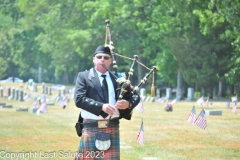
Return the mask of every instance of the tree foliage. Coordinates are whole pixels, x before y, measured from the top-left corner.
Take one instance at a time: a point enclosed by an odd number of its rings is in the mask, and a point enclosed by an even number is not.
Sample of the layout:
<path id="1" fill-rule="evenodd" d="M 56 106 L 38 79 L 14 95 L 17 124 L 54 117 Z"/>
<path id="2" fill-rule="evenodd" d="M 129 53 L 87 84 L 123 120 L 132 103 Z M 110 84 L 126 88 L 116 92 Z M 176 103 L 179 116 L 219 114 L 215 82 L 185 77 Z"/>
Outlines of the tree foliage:
<path id="1" fill-rule="evenodd" d="M 105 43 L 105 20 L 110 19 L 110 29 L 116 52 L 124 56 L 132 57 L 135 55 L 139 55 L 139 61 L 143 62 L 146 66 L 157 66 L 156 81 L 158 87 L 163 82 L 173 87 L 176 87 L 177 81 L 177 70 L 181 71 L 184 80 L 188 87 L 196 85 L 206 88 L 210 88 L 220 81 L 226 78 L 228 83 L 233 84 L 239 83 L 238 78 L 240 60 L 239 57 L 239 11 L 240 2 L 237 0 L 220 0 L 202 1 L 180 0 L 176 1 L 160 0 L 143 1 L 137 0 L 131 0 L 127 1 L 119 0 L 115 1 L 107 0 L 100 1 L 70 0 L 66 1 L 62 0 L 53 1 L 49 0 L 40 1 L 34 0 L 0 0 L 0 38 L 1 42 L 0 47 L 0 72 L 1 78 L 9 76 L 12 73 L 25 79 L 32 77 L 37 78 L 38 74 L 38 69 L 42 68 L 43 81 L 47 81 L 57 83 L 73 83 L 75 79 L 77 72 L 86 70 L 92 67 L 92 57 L 96 47 Z M 124 72 L 128 72 L 131 64 L 129 60 L 117 57 L 119 71 Z M 135 85 L 144 75 L 147 70 L 139 66 L 134 68 L 138 74 L 133 74 L 133 81 Z"/>

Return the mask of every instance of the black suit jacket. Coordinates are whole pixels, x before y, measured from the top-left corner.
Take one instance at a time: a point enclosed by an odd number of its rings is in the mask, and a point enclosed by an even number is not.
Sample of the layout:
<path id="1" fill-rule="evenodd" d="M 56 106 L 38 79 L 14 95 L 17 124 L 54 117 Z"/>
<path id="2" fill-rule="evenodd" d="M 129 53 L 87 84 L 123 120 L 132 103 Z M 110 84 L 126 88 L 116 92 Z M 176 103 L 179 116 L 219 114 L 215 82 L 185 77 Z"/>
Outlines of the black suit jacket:
<path id="1" fill-rule="evenodd" d="M 74 94 L 75 105 L 79 108 L 83 109 L 98 116 L 100 115 L 105 118 L 109 115 L 108 114 L 102 111 L 102 107 L 105 102 L 102 91 L 100 82 L 96 71 L 92 67 L 89 71 L 79 72 L 77 78 L 75 88 L 75 96 Z M 135 94 L 130 98 L 128 100 L 132 105 L 132 109 L 127 109 L 123 110 L 119 110 L 120 116 L 120 118 L 124 118 L 129 120 L 131 119 L 132 111 L 133 108 L 139 103 L 140 99 L 139 94 Z M 115 92 L 116 101 L 119 95 L 119 93 L 116 88 L 120 88 L 119 84 L 116 81 L 114 77 L 110 73 L 110 76 L 112 80 L 115 91 Z"/>

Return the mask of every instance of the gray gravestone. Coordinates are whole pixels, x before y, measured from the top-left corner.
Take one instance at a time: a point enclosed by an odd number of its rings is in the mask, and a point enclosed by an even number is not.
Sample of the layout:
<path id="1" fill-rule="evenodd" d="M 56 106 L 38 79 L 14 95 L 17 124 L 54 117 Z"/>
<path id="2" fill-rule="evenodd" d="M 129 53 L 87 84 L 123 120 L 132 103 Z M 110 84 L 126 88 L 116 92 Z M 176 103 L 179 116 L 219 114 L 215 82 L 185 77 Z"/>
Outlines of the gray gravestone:
<path id="1" fill-rule="evenodd" d="M 222 110 L 210 110 L 212 111 L 208 110 L 205 110 L 206 117 L 207 116 L 222 116 Z"/>
<path id="2" fill-rule="evenodd" d="M 8 98 L 11 94 L 11 88 L 7 88 L 7 94 L 8 92 L 7 96 Z"/>
<path id="3" fill-rule="evenodd" d="M 0 97 L 3 97 L 3 89 L 4 88 L 0 87 Z"/>
<path id="4" fill-rule="evenodd" d="M 179 100 L 183 99 L 183 90 L 181 88 L 177 88 L 176 92 L 176 96 L 177 100 Z"/>
<path id="5" fill-rule="evenodd" d="M 23 92 L 24 91 L 20 90 L 18 92 L 19 96 L 18 94 L 18 101 L 23 101 Z"/>
<path id="6" fill-rule="evenodd" d="M 192 101 L 190 100 L 194 100 L 194 89 L 192 88 L 188 88 L 188 91 L 187 100 Z"/>
<path id="7" fill-rule="evenodd" d="M 55 104 L 54 100 L 53 102 L 47 102 L 47 105 L 50 106 L 54 106 Z"/>
<path id="8" fill-rule="evenodd" d="M 172 89 L 170 88 L 166 88 L 166 99 L 171 99 L 172 97 Z"/>
<path id="9" fill-rule="evenodd" d="M 41 93 L 44 94 L 45 92 L 45 83 L 42 83 L 41 89 Z"/>
<path id="10" fill-rule="evenodd" d="M 4 108 L 6 104 L 7 103 L 0 103 L 0 108 Z"/>
<path id="11" fill-rule="evenodd" d="M 26 107 L 19 107 L 21 108 L 17 108 L 16 111 L 19 112 L 28 112 L 28 108 Z"/>
<path id="12" fill-rule="evenodd" d="M 66 95 L 66 89 L 62 89 L 62 95 Z"/>
<path id="13" fill-rule="evenodd" d="M 45 86 L 45 94 L 48 94 L 48 86 Z"/>
<path id="14" fill-rule="evenodd" d="M 160 89 L 156 89 L 156 98 L 160 98 Z"/>
<path id="15" fill-rule="evenodd" d="M 33 84 L 33 91 L 36 92 L 37 92 L 37 85 L 33 82 L 32 86 Z"/>
<path id="16" fill-rule="evenodd" d="M 6 105 L 4 106 L 2 107 L 4 108 L 13 108 L 12 105 Z"/>
<path id="17" fill-rule="evenodd" d="M 52 89 L 50 85 L 48 88 L 48 95 L 52 95 Z"/>
<path id="18" fill-rule="evenodd" d="M 18 95 L 18 90 L 16 89 L 15 88 L 14 99 L 15 100 L 17 101 L 18 99 L 19 93 Z"/>
<path id="19" fill-rule="evenodd" d="M 15 95 L 15 89 L 13 88 L 11 88 L 11 94 L 8 98 L 9 100 L 14 99 Z"/>
<path id="20" fill-rule="evenodd" d="M 37 113 L 35 112 L 39 109 L 37 108 L 31 108 L 31 112 L 30 110 L 31 113 Z"/>
<path id="21" fill-rule="evenodd" d="M 60 97 L 61 97 L 61 90 L 58 90 L 58 92 L 57 96 Z"/>

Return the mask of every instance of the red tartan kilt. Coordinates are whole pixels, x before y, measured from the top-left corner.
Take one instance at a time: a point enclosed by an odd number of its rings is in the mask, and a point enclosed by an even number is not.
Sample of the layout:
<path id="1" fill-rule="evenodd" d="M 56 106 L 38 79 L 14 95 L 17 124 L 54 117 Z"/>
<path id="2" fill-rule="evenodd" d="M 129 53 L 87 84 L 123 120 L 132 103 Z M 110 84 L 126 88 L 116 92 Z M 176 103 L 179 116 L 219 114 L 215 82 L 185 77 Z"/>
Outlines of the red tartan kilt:
<path id="1" fill-rule="evenodd" d="M 120 158 L 120 149 L 119 130 L 119 125 L 115 125 L 117 126 L 110 126 L 106 128 L 98 128 L 94 127 L 90 128 L 84 128 L 82 134 L 82 136 L 80 142 L 78 153 L 78 160 L 119 160 Z M 96 149 L 95 144 L 95 134 L 98 132 L 110 133 L 111 135 L 110 137 L 111 141 L 111 145 L 109 149 L 105 151 L 100 151 Z"/>

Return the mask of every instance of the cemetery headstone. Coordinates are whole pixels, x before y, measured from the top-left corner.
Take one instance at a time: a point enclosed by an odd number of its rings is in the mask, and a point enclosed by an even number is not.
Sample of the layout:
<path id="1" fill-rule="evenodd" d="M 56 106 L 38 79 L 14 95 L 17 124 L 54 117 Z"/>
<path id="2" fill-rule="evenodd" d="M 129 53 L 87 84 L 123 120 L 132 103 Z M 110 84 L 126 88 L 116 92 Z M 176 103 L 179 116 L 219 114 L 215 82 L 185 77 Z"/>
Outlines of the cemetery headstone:
<path id="1" fill-rule="evenodd" d="M 48 91 L 49 86 L 46 86 L 45 89 L 45 94 L 50 94 L 48 93 L 49 89 Z"/>
<path id="2" fill-rule="evenodd" d="M 207 116 L 222 116 L 222 110 L 205 110 L 206 117 Z"/>
<path id="3" fill-rule="evenodd" d="M 41 93 L 44 94 L 45 94 L 45 83 L 42 83 L 41 89 Z"/>
<path id="4" fill-rule="evenodd" d="M 3 97 L 3 89 L 4 88 L 0 87 L 0 97 Z"/>
<path id="5" fill-rule="evenodd" d="M 183 99 L 183 90 L 181 88 L 177 88 L 176 92 L 176 96 L 177 100 L 179 100 Z"/>
<path id="6" fill-rule="evenodd" d="M 140 91 L 140 97 L 142 98 L 146 96 L 146 93 L 145 88 L 141 88 Z"/>
<path id="7" fill-rule="evenodd" d="M 14 99 L 15 95 L 15 89 L 13 88 L 11 88 L 11 94 L 8 98 L 8 100 Z"/>
<path id="8" fill-rule="evenodd" d="M 33 82 L 33 91 L 36 92 L 37 92 L 37 87 L 36 83 Z"/>
<path id="9" fill-rule="evenodd" d="M 156 89 L 156 98 L 160 98 L 160 89 Z"/>
<path id="10" fill-rule="evenodd" d="M 48 95 L 52 95 L 52 87 L 50 85 L 48 88 Z"/>
<path id="11" fill-rule="evenodd" d="M 14 97 L 14 101 L 15 99 L 17 102 L 19 94 L 18 93 L 19 90 L 17 89 L 15 89 Z"/>
<path id="12" fill-rule="evenodd" d="M 2 107 L 4 108 L 13 108 L 12 105 L 6 105 L 4 106 Z"/>
<path id="13" fill-rule="evenodd" d="M 31 113 L 37 113 L 35 112 L 39 109 L 37 108 L 31 108 Z"/>
<path id="14" fill-rule="evenodd" d="M 58 90 L 58 92 L 57 96 L 60 97 L 61 97 L 61 90 Z"/>
<path id="15" fill-rule="evenodd" d="M 192 88 L 188 88 L 187 100 L 192 101 L 190 100 L 194 100 L 194 89 Z"/>
<path id="16" fill-rule="evenodd" d="M 11 88 L 9 86 L 7 89 L 7 96 L 8 98 L 11 94 Z"/>
<path id="17" fill-rule="evenodd" d="M 66 88 L 62 89 L 62 95 L 66 95 L 66 89 L 64 89 Z"/>
<path id="18" fill-rule="evenodd" d="M 0 108 L 1 108 L 5 107 L 6 103 L 0 103 Z"/>
<path id="19" fill-rule="evenodd" d="M 21 108 L 17 108 L 16 111 L 24 112 L 28 112 L 28 108 L 26 107 L 19 107 Z"/>
<path id="20" fill-rule="evenodd" d="M 166 99 L 171 99 L 172 97 L 172 89 L 170 88 L 166 88 Z"/>
<path id="21" fill-rule="evenodd" d="M 24 91 L 20 90 L 18 92 L 19 96 L 18 94 L 18 101 L 23 101 L 23 92 Z"/>

